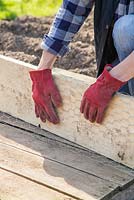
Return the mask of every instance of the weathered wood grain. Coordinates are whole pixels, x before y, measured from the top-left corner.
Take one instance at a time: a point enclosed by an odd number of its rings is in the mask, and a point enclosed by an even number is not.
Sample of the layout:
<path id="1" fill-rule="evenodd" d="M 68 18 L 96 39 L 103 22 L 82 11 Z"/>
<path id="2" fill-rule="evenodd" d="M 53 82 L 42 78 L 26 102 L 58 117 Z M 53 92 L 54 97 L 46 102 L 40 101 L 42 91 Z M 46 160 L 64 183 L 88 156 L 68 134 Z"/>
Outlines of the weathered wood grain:
<path id="1" fill-rule="evenodd" d="M 55 191 L 51 189 L 28 180 L 20 176 L 18 176 L 12 173 L 0 169 L 0 200 L 73 200 L 75 199 L 71 197 Z"/>
<path id="2" fill-rule="evenodd" d="M 27 177 L 33 180 L 35 180 L 43 184 L 51 187 L 72 196 L 85 200 L 95 200 L 100 199 L 106 195 L 104 194 L 110 193 L 113 191 L 118 189 L 118 185 L 114 183 L 110 182 L 86 173 L 81 172 L 72 168 L 41 157 L 37 155 L 20 150 L 13 147 L 9 147 L 8 145 L 0 144 L 0 166 L 6 169 L 10 170 L 19 174 Z"/>
<path id="3" fill-rule="evenodd" d="M 20 119 L 12 116 L 6 113 L 0 111 L 0 123 L 3 124 L 1 123 L 13 126 L 20 129 L 35 133 L 36 134 L 43 136 L 46 138 L 52 139 L 51 138 L 55 140 L 66 144 L 73 145 L 73 147 L 79 147 L 83 149 L 86 149 L 87 151 L 87 148 L 83 146 L 71 141 L 64 138 L 53 133 L 43 129 L 39 126 L 36 126 Z"/>
<path id="4" fill-rule="evenodd" d="M 20 130 L 20 129 L 9 126 L 8 125 L 0 124 L 0 143 L 11 145 L 17 148 L 33 153 L 60 163 L 74 168 L 85 173 L 94 175 L 108 181 L 113 182 L 117 184 L 122 187 L 127 184 L 132 180 L 134 179 L 134 172 L 126 167 L 112 161 L 89 150 L 89 151 L 78 148 L 74 146 L 70 146 L 69 144 L 65 144 L 59 141 L 55 141 L 55 136 L 52 140 L 52 136 L 51 134 L 51 139 L 40 136 L 33 133 L 29 133 L 28 131 Z"/>
<path id="5" fill-rule="evenodd" d="M 107 109 L 106 117 L 102 125 L 94 124 L 89 122 L 83 118 L 79 111 L 80 103 L 83 93 L 87 87 L 95 81 L 93 78 L 82 75 L 75 74 L 64 70 L 58 69 L 54 69 L 53 73 L 56 82 L 61 92 L 63 99 L 63 106 L 58 111 L 61 120 L 60 124 L 56 126 L 49 123 L 44 124 L 37 120 L 34 113 L 34 107 L 31 96 L 31 83 L 28 72 L 30 68 L 35 69 L 37 67 L 21 62 L 0 55 L 0 64 L 1 68 L 0 79 L 0 110 L 8 113 L 16 117 L 24 120 L 35 125 L 41 124 L 41 127 L 47 130 L 72 141 L 84 146 L 110 158 L 114 160 L 124 164 L 132 168 L 134 167 L 134 119 L 134 104 L 133 97 L 130 97 L 122 95 L 116 95 L 110 105 L 108 111 Z"/>
<path id="6" fill-rule="evenodd" d="M 108 200 L 134 200 L 134 184 L 130 186 L 130 187 L 123 191 L 121 191 L 113 197 L 110 199 Z"/>

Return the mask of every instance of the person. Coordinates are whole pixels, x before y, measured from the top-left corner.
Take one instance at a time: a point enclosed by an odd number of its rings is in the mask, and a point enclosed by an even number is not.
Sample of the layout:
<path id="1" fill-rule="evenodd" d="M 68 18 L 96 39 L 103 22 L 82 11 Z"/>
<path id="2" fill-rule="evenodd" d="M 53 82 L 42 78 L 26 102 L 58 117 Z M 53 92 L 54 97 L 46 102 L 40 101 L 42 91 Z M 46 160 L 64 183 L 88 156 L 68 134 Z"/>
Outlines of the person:
<path id="1" fill-rule="evenodd" d="M 30 71 L 30 76 L 33 83 L 32 90 L 32 94 L 35 105 L 35 109 L 36 117 L 38 117 L 44 122 L 47 120 L 55 124 L 60 122 L 56 109 L 57 108 L 62 105 L 62 99 L 57 87 L 54 82 L 52 75 L 52 68 L 57 58 L 65 55 L 69 50 L 69 44 L 72 40 L 75 34 L 77 33 L 94 6 L 94 21 L 95 43 L 97 67 L 98 71 L 96 82 L 93 84 L 84 92 L 80 107 L 80 112 L 83 113 L 84 117 L 91 122 L 102 123 L 105 111 L 108 106 L 110 101 L 115 93 L 118 91 L 125 94 L 133 96 L 134 94 L 134 42 L 134 0 L 64 0 L 56 15 L 48 34 L 44 36 L 42 44 L 43 52 L 38 66 L 38 70 Z"/>

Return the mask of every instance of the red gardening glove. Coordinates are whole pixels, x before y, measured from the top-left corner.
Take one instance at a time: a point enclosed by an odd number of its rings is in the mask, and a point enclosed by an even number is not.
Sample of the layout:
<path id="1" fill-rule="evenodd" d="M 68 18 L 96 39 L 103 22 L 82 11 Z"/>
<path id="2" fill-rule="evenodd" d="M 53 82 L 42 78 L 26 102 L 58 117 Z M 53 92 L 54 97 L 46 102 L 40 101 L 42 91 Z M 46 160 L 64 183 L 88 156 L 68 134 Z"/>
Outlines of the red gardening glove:
<path id="1" fill-rule="evenodd" d="M 51 69 L 46 69 L 42 70 L 30 71 L 30 76 L 33 83 L 32 88 L 32 95 L 35 105 L 35 109 L 36 117 L 40 117 L 40 119 L 44 122 L 46 122 L 46 119 L 51 122 L 55 124 L 59 123 L 59 119 L 56 112 L 55 108 L 60 106 L 62 103 L 61 97 L 59 92 L 53 80 L 52 75 Z"/>
<path id="2" fill-rule="evenodd" d="M 112 67 L 110 65 L 106 65 L 106 66 L 103 72 L 98 78 L 95 83 L 90 86 L 85 92 L 82 100 L 80 109 L 81 113 L 83 113 L 85 118 L 90 121 L 93 122 L 101 123 L 103 119 L 105 109 L 106 109 L 111 99 L 115 92 L 119 90 L 119 88 L 125 84 L 127 82 L 122 82 L 119 80 L 118 80 L 111 76 L 109 72 L 108 73 L 108 68 Z"/>

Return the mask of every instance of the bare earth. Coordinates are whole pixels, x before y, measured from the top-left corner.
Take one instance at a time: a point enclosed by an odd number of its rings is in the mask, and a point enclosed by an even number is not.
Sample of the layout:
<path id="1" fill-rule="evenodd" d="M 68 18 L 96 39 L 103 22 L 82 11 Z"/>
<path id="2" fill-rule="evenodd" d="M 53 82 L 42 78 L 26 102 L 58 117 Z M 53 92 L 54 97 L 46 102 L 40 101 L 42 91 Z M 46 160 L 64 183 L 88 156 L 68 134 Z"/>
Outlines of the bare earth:
<path id="1" fill-rule="evenodd" d="M 40 48 L 40 44 L 42 40 L 44 34 L 48 33 L 50 27 L 53 20 L 53 17 L 38 18 L 25 16 L 12 21 L 0 20 L 0 54 L 6 55 L 33 64 L 38 65 L 40 57 L 41 57 L 42 49 Z M 94 40 L 93 23 L 93 19 L 92 14 L 86 21 L 82 27 L 79 32 L 75 37 L 73 41 L 70 45 L 70 52 L 66 54 L 63 58 L 61 58 L 56 62 L 55 67 L 57 67 L 79 73 L 89 75 L 94 77 L 96 74 L 96 65 L 94 47 Z"/>

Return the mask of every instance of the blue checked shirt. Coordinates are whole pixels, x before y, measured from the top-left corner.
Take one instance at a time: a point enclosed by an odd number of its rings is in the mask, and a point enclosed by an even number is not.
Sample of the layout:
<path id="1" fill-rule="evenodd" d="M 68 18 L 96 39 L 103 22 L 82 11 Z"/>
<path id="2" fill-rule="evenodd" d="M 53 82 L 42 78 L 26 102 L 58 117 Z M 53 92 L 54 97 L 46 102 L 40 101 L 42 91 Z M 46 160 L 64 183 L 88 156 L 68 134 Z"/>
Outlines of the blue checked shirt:
<path id="1" fill-rule="evenodd" d="M 44 36 L 43 41 L 41 45 L 43 49 L 48 51 L 53 54 L 59 56 L 64 56 L 69 49 L 68 45 L 72 40 L 75 34 L 77 33 L 87 17 L 91 11 L 94 4 L 95 0 L 63 0 L 63 3 L 58 12 L 55 18 L 48 34 Z M 120 0 L 120 2 L 116 10 L 115 15 L 115 21 L 124 15 L 129 14 L 134 14 L 134 0 Z"/>

